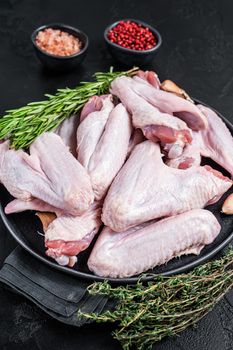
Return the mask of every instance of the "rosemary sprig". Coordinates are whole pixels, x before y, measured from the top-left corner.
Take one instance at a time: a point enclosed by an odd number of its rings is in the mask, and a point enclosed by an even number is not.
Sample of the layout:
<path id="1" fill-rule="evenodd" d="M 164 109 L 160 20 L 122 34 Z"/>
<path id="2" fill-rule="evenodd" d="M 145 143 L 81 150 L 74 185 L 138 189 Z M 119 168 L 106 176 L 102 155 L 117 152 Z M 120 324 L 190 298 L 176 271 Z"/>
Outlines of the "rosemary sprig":
<path id="1" fill-rule="evenodd" d="M 44 101 L 34 102 L 30 103 L 25 106 L 18 109 L 8 110 L 6 115 L 3 116 L 0 120 L 0 140 L 7 138 L 10 138 L 12 147 L 17 149 L 27 147 L 39 135 L 46 131 L 50 131 L 58 127 L 62 121 L 71 115 L 79 111 L 91 96 L 103 94 L 108 92 L 110 84 L 116 77 L 124 75 L 135 75 L 139 68 L 134 68 L 125 72 L 113 72 L 112 67 L 109 72 L 104 73 L 100 72 L 95 73 L 95 82 L 83 82 L 77 87 L 73 89 L 67 88 L 63 89 L 59 89 L 55 95 L 45 95 L 48 99 Z"/>
<path id="2" fill-rule="evenodd" d="M 102 283 L 94 283 L 89 288 L 89 292 L 94 295 L 99 294 L 105 295 L 116 300 L 117 305 L 114 311 L 107 311 L 99 315 L 95 314 L 85 314 L 79 311 L 79 317 L 85 317 L 93 320 L 97 322 L 117 322 L 117 328 L 112 335 L 121 343 L 124 350 L 128 350 L 134 347 L 139 350 L 147 350 L 152 349 L 152 344 L 167 336 L 175 335 L 199 321 L 214 306 L 233 284 L 233 270 L 228 267 L 232 263 L 233 257 L 233 250 L 229 250 L 223 257 L 217 260 L 208 262 L 203 265 L 196 268 L 192 272 L 184 274 L 169 277 L 161 276 L 155 276 L 153 280 L 145 285 L 140 279 L 136 285 L 112 287 L 107 281 Z"/>

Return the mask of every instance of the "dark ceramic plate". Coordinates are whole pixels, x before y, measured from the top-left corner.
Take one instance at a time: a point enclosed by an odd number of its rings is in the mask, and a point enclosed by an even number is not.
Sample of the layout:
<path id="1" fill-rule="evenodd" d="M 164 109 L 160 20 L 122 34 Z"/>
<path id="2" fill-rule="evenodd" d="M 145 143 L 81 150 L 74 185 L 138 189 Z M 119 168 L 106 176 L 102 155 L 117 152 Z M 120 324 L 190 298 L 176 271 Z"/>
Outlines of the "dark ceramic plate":
<path id="1" fill-rule="evenodd" d="M 29 211 L 21 213 L 9 215 L 4 214 L 3 209 L 5 206 L 12 198 L 6 190 L 2 187 L 0 187 L 0 197 L 1 199 L 0 214 L 6 226 L 11 234 L 22 247 L 40 260 L 54 268 L 69 274 L 92 281 L 102 281 L 103 278 L 96 276 L 87 269 L 87 260 L 93 245 L 79 255 L 77 264 L 72 269 L 67 267 L 60 266 L 45 255 L 45 251 L 43 241 L 43 236 L 39 234 L 43 231 L 39 219 L 35 216 L 35 212 Z M 150 280 L 154 274 L 170 275 L 185 272 L 213 257 L 216 253 L 220 251 L 233 240 L 233 216 L 228 216 L 221 213 L 221 207 L 225 198 L 231 193 L 233 192 L 233 187 L 215 204 L 208 207 L 208 208 L 216 217 L 220 223 L 222 228 L 220 233 L 213 243 L 205 247 L 198 256 L 193 255 L 183 256 L 179 258 L 175 258 L 168 262 L 167 264 L 156 267 L 152 270 L 148 271 L 148 275 L 144 277 L 144 280 Z M 136 283 L 138 279 L 137 275 L 130 278 L 118 279 L 108 279 L 112 282 L 123 283 Z M 226 171 L 213 162 L 209 160 L 204 162 L 223 172 L 223 174 L 228 175 Z M 233 135 L 233 125 L 218 113 L 218 114 L 224 121 Z M 202 102 L 196 101 L 198 103 Z"/>

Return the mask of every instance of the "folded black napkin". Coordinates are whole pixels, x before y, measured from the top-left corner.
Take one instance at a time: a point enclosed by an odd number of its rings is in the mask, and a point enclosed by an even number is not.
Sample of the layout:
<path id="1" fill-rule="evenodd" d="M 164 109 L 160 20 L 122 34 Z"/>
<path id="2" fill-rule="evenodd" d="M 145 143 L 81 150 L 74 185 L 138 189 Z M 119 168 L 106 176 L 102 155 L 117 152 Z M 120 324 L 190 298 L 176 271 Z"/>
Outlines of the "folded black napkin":
<path id="1" fill-rule="evenodd" d="M 20 247 L 17 247 L 6 259 L 0 273 L 0 282 L 2 282 L 16 292 L 23 295 L 34 303 L 52 317 L 62 322 L 76 326 L 81 326 L 88 322 L 86 319 L 77 317 L 77 310 L 88 313 L 94 312 L 99 314 L 105 309 L 112 309 L 115 303 L 103 296 L 92 296 L 87 292 L 88 282 L 63 273 L 52 268 L 39 261 Z"/>
<path id="2" fill-rule="evenodd" d="M 113 309 L 115 305 L 114 301 L 102 296 L 92 296 L 87 292 L 88 282 L 63 273 L 48 266 L 32 256 L 20 247 L 17 247 L 6 259 L 0 273 L 0 282 L 4 283 L 8 288 L 26 297 L 51 316 L 61 322 L 78 327 L 90 322 L 83 318 L 78 318 L 77 315 L 78 310 L 89 313 L 91 312 L 100 313 L 107 309 Z M 211 313 L 200 322 L 197 328 L 190 328 L 184 332 L 178 337 L 164 341 L 155 345 L 155 349 L 161 350 L 188 349 L 198 350 L 203 349 L 224 349 L 228 350 L 232 349 L 233 339 L 233 289 L 226 294 L 223 299 Z M 202 347 L 200 347 L 200 341 L 204 342 L 205 339 L 209 341 Z"/>

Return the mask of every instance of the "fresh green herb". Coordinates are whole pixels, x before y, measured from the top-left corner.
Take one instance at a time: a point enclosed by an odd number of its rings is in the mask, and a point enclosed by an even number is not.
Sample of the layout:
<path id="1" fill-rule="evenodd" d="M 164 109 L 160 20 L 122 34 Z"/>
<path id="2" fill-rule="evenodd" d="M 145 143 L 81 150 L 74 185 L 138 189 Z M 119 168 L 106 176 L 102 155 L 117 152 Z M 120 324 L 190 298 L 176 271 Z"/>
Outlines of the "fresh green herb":
<path id="1" fill-rule="evenodd" d="M 71 115 L 79 111 L 91 96 L 107 93 L 111 82 L 118 76 L 127 75 L 131 76 L 137 73 L 138 69 L 137 67 L 125 72 L 113 72 L 112 67 L 108 73 L 97 72 L 94 76 L 96 81 L 92 82 L 83 82 L 77 87 L 73 89 L 66 88 L 64 89 L 59 89 L 55 95 L 44 95 L 49 98 L 45 101 L 33 102 L 21 108 L 7 111 L 7 114 L 0 119 L 0 140 L 7 138 L 10 138 L 12 147 L 17 149 L 27 147 L 38 136 L 46 131 L 51 131 L 58 127 L 62 121 Z"/>
<path id="2" fill-rule="evenodd" d="M 233 271 L 230 266 L 233 260 L 233 250 L 229 250 L 222 258 L 208 262 L 189 273 L 169 277 L 161 276 L 155 276 L 152 282 L 147 283 L 145 286 L 140 279 L 136 285 L 112 287 L 107 281 L 102 283 L 95 283 L 89 287 L 89 292 L 94 295 L 98 294 L 105 295 L 116 300 L 117 305 L 114 311 L 107 311 L 99 315 L 95 314 L 85 314 L 79 311 L 79 317 L 85 317 L 93 320 L 97 322 L 117 322 L 117 328 L 112 335 L 121 343 L 124 350 L 128 350 L 132 347 L 139 350 L 147 350 L 152 349 L 152 344 L 167 336 L 175 335 L 199 321 L 220 299 L 229 289 L 233 283 Z"/>

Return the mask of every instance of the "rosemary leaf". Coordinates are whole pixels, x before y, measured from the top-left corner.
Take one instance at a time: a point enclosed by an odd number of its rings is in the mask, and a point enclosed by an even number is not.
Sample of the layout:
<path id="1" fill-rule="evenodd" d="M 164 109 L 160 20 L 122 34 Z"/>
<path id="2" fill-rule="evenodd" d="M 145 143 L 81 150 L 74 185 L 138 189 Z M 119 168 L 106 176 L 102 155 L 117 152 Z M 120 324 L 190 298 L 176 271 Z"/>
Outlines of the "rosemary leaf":
<path id="1" fill-rule="evenodd" d="M 62 89 L 58 89 L 56 95 L 47 94 L 45 95 L 48 99 L 44 101 L 34 102 L 29 103 L 25 106 L 17 109 L 8 110 L 4 116 L 0 120 L 0 140 L 8 138 L 10 139 L 12 147 L 16 148 L 16 149 L 28 147 L 35 138 L 46 131 L 51 131 L 55 129 L 67 118 L 71 115 L 79 111 L 91 96 L 103 94 L 108 92 L 111 83 L 117 76 L 127 75 L 131 76 L 137 73 L 138 69 L 137 67 L 125 72 L 113 72 L 113 68 L 110 68 L 110 71 L 105 73 L 97 72 L 94 76 L 96 81 L 92 82 L 81 82 L 80 85 L 73 89 L 68 88 Z"/>

